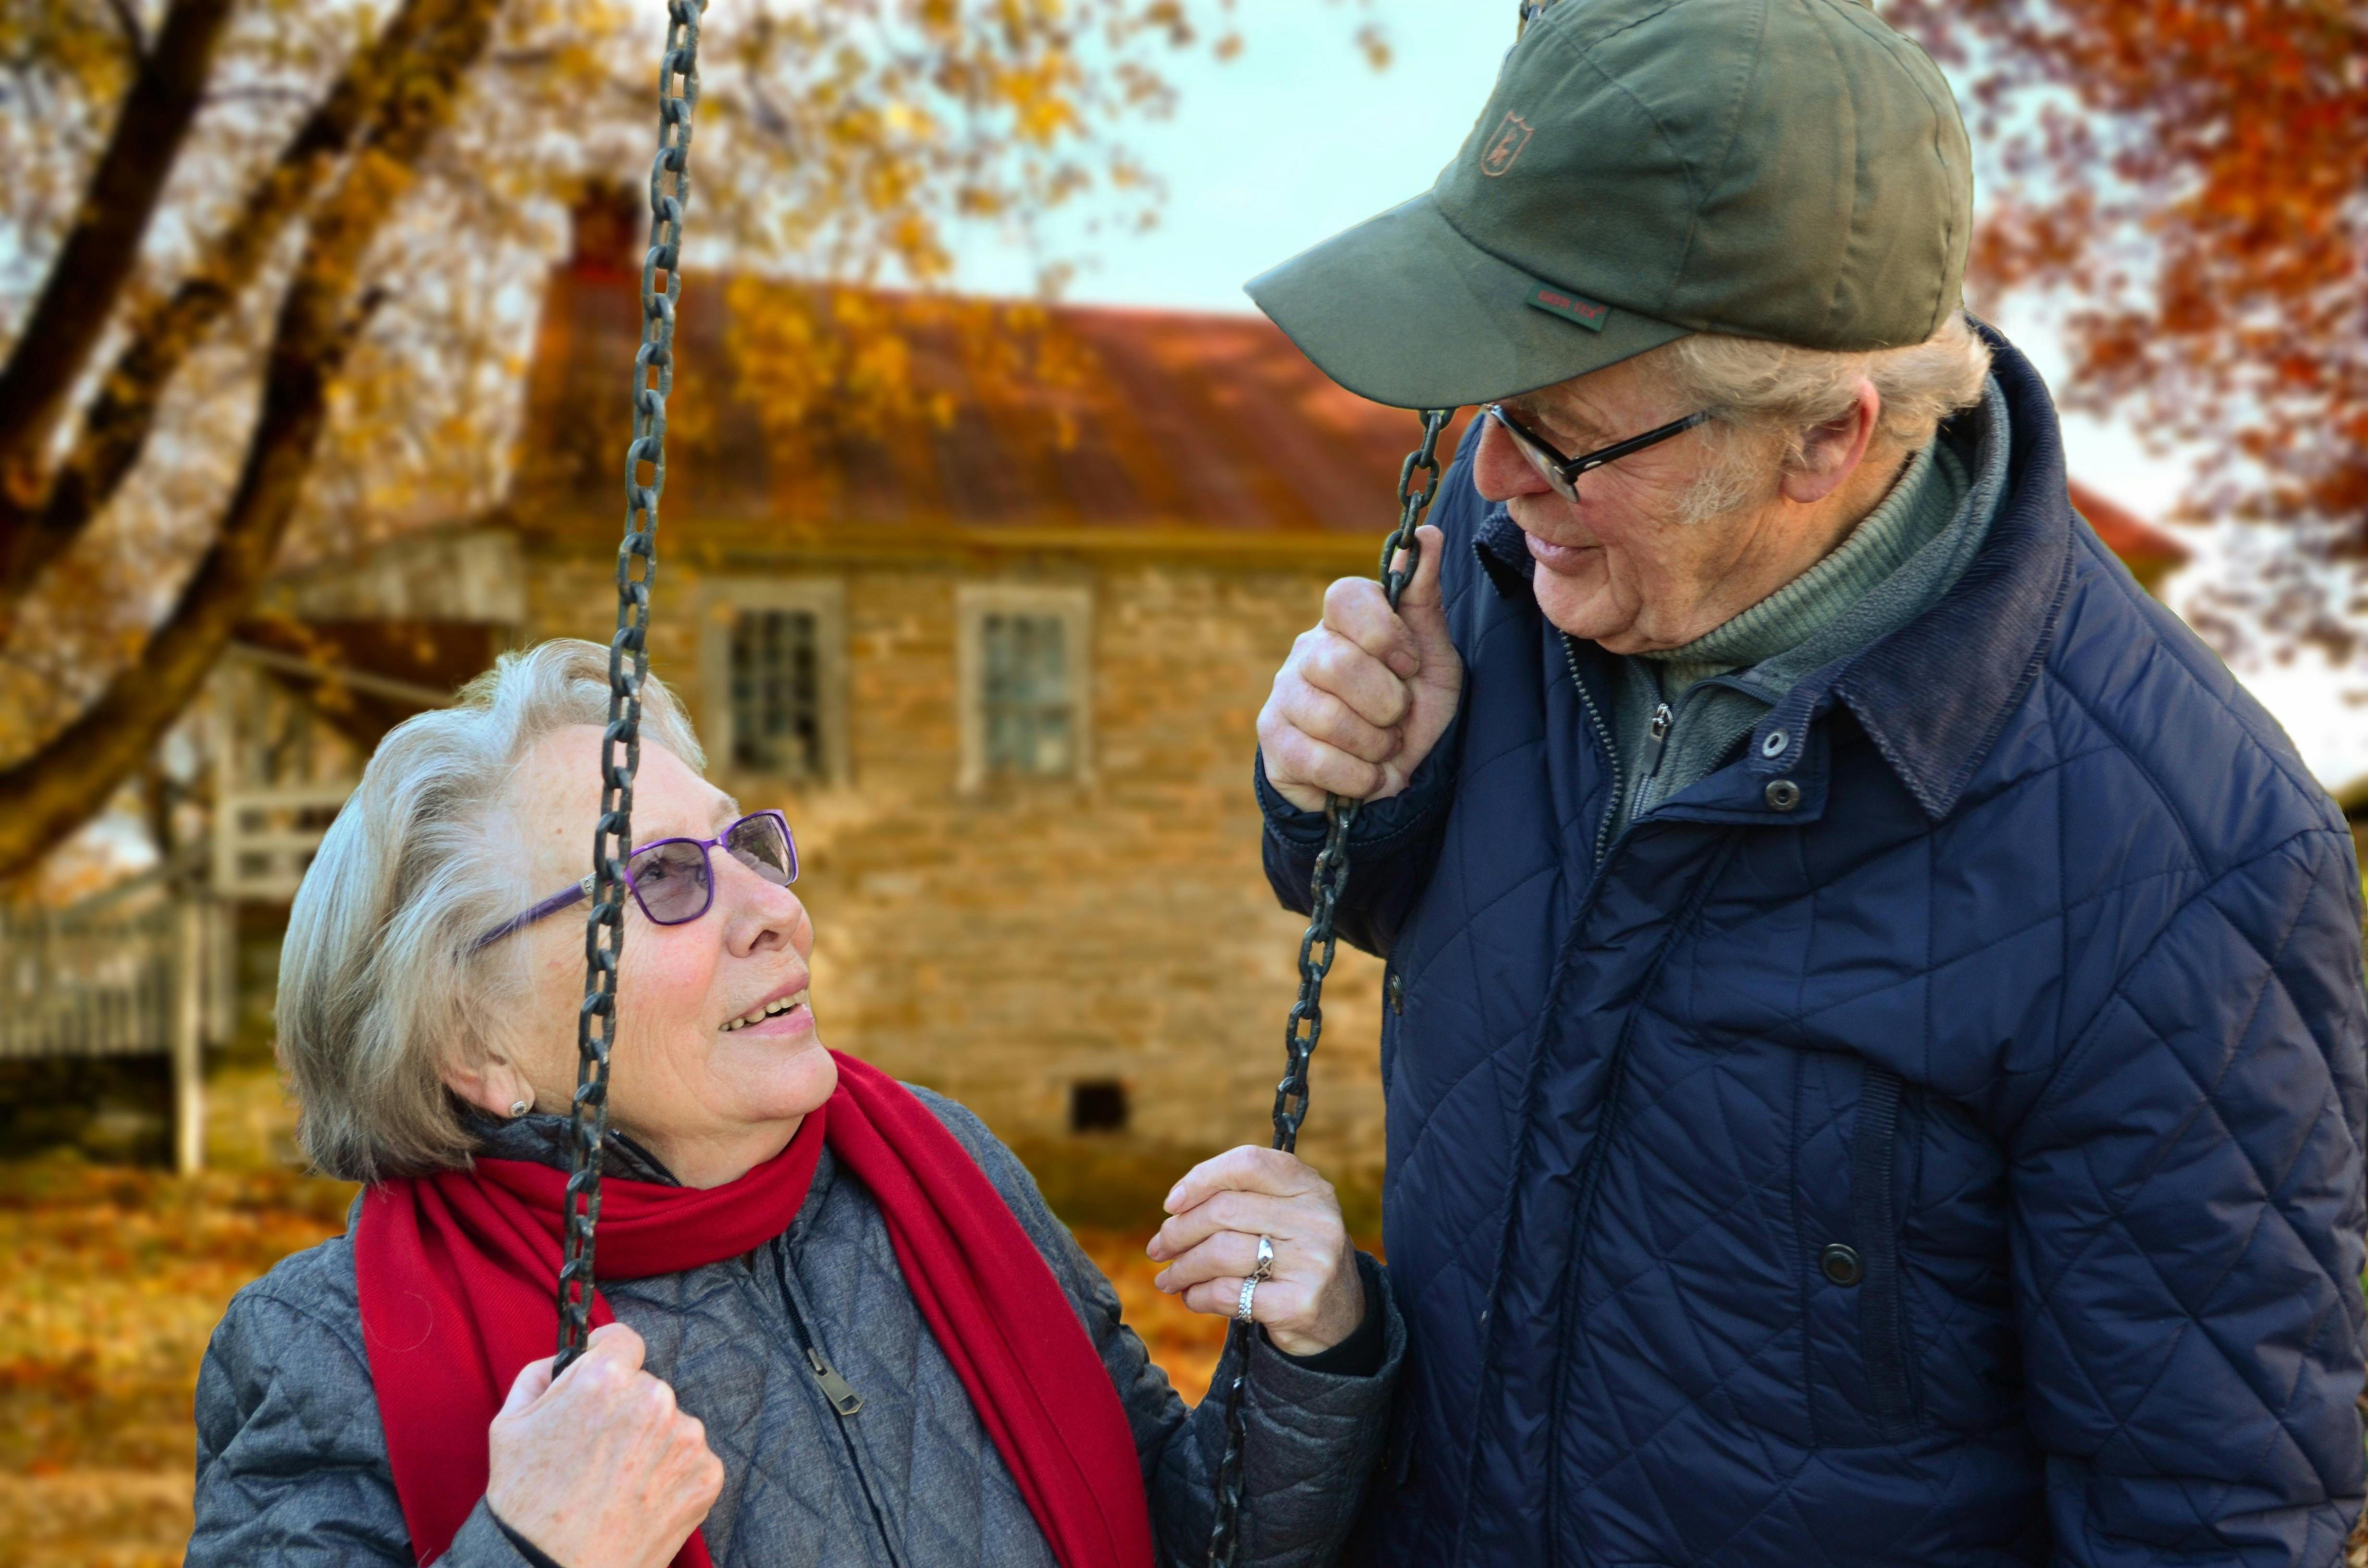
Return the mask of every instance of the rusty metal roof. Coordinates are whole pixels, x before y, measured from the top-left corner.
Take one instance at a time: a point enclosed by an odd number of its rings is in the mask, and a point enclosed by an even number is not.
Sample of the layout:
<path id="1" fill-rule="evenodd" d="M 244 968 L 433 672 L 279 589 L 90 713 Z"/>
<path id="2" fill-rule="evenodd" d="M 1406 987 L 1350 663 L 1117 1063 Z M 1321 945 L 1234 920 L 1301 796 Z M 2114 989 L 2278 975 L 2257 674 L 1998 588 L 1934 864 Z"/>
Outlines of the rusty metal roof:
<path id="1" fill-rule="evenodd" d="M 749 305 L 748 282 L 692 274 L 684 278 L 664 518 L 680 546 L 695 538 L 733 550 L 1015 529 L 1031 536 L 1119 531 L 1170 538 L 1201 532 L 1376 544 L 1395 520 L 1394 487 L 1401 460 L 1420 433 L 1415 415 L 1360 399 L 1328 381 L 1264 318 L 1078 306 L 1043 307 L 866 296 L 895 326 L 918 408 L 875 432 L 824 418 L 785 432 L 760 402 L 761 378 L 748 375 L 725 297 Z M 538 338 L 511 517 L 530 537 L 553 545 L 613 541 L 621 514 L 621 455 L 628 438 L 628 370 L 638 337 L 637 278 L 581 262 L 554 272 Z M 980 372 L 979 316 L 953 321 L 948 309 L 1004 312 L 988 328 L 996 336 L 1030 335 L 1029 363 Z M 1063 374 L 1039 373 L 1043 360 L 1067 367 Z"/>

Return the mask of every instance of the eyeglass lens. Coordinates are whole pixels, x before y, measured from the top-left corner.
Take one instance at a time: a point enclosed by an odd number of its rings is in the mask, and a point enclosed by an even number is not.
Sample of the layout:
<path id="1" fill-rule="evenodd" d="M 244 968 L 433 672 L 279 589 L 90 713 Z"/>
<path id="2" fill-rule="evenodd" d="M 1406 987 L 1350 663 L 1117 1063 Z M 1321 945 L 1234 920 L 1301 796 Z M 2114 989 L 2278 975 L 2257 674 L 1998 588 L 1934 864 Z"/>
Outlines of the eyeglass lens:
<path id="1" fill-rule="evenodd" d="M 727 830 L 723 846 L 734 858 L 768 881 L 783 887 L 796 881 L 797 865 L 794 846 L 778 815 L 768 812 L 746 817 Z"/>
<path id="2" fill-rule="evenodd" d="M 650 846 L 636 853 L 627 866 L 633 888 L 650 919 L 662 925 L 684 922 L 703 912 L 711 897 L 710 870 L 703 847 L 693 840 L 675 839 Z"/>
<path id="3" fill-rule="evenodd" d="M 1560 455 L 1544 450 L 1526 431 L 1500 416 L 1498 422 L 1536 472 L 1565 500 L 1576 502 L 1577 498 L 1576 481 L 1563 476 Z"/>

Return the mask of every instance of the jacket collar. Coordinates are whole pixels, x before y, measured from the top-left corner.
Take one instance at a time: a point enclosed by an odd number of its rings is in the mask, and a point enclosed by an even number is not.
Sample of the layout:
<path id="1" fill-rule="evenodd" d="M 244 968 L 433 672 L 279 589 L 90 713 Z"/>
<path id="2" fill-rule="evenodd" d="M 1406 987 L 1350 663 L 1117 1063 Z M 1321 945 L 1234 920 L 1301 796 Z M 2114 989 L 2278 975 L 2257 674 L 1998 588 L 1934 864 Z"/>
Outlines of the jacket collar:
<path id="1" fill-rule="evenodd" d="M 1976 323 L 1993 350 L 1993 371 L 2007 400 L 2009 422 L 2007 488 L 1982 548 L 1952 592 L 1924 615 L 1831 670 L 1830 689 L 1850 709 L 1928 816 L 1936 821 L 1951 812 L 2040 670 L 2070 580 L 2072 522 L 2060 428 L 2044 384 L 2025 358 L 1991 327 Z"/>
<path id="2" fill-rule="evenodd" d="M 1777 774 L 1793 775 L 1811 797 L 1821 794 L 1797 752 L 1768 760 L 1759 743 L 1771 728 L 1801 735 L 1836 699 L 1847 705 L 1921 809 L 1936 822 L 1952 812 L 2040 668 L 2069 580 L 2071 517 L 2058 418 L 2042 380 L 2024 357 L 1995 329 L 1975 323 L 1993 350 L 1993 370 L 2007 402 L 2009 453 L 2006 489 L 1979 552 L 1946 597 L 1918 619 L 1872 646 L 1806 676 L 1756 728 L 1746 754 L 1753 791 Z M 1504 506 L 1486 511 L 1474 537 L 1474 554 L 1501 596 L 1534 608 L 1533 562 Z M 1592 644 L 1579 643 L 1582 653 L 1605 658 Z M 1807 820 L 1815 813 L 1804 808 L 1791 820 Z"/>

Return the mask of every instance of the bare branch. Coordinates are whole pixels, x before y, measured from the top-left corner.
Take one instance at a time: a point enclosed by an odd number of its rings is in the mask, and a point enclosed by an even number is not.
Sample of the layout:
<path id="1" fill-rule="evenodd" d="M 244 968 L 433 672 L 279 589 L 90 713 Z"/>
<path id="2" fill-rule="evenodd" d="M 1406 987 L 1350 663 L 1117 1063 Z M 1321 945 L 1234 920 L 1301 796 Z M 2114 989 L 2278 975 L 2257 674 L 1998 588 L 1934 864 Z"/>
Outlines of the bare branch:
<path id="1" fill-rule="evenodd" d="M 132 321 L 126 340 L 83 417 L 77 438 L 51 478 L 47 494 L 11 519 L 0 500 L 0 643 L 12 631 L 19 606 L 45 564 L 71 546 L 120 485 L 146 447 L 165 389 L 187 359 L 229 310 L 278 237 L 303 210 L 378 102 L 398 82 L 438 8 L 433 0 L 405 0 L 370 47 L 356 56 L 316 109 L 300 126 L 272 165 L 249 187 L 233 216 L 209 243 L 179 286 Z"/>
<path id="2" fill-rule="evenodd" d="M 148 45 L 138 16 L 131 6 L 131 0 L 109 0 L 109 7 L 123 36 L 130 54 L 136 61 L 145 62 L 148 56 Z"/>
<path id="3" fill-rule="evenodd" d="M 108 140 L 23 332 L 0 371 L 0 559 L 6 559 L 27 510 L 40 494 L 40 459 L 65 397 L 97 343 L 131 274 L 151 217 L 197 109 L 233 0 L 171 0 L 153 48 L 141 57 Z"/>
<path id="4" fill-rule="evenodd" d="M 356 301 L 356 275 L 371 241 L 393 210 L 432 138 L 448 123 L 466 74 L 486 49 L 498 0 L 422 0 L 420 28 L 395 90 L 381 94 L 358 154 L 316 214 L 275 324 L 260 411 L 241 473 L 214 539 L 173 608 L 135 661 L 118 675 L 95 702 L 47 744 L 0 772 L 0 877 L 26 869 L 62 835 L 90 819 L 122 779 L 131 775 L 195 694 L 269 573 L 327 422 L 328 392 L 363 321 L 367 300 Z"/>

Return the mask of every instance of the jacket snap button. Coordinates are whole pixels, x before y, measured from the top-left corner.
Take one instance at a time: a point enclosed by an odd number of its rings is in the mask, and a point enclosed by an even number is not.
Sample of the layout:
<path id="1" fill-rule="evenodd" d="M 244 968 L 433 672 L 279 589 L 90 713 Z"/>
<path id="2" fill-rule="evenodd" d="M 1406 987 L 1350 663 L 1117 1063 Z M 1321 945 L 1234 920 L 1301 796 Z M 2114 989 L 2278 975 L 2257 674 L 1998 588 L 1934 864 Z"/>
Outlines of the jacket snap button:
<path id="1" fill-rule="evenodd" d="M 1820 1269 L 1827 1278 L 1838 1286 L 1853 1287 L 1860 1283 L 1863 1276 L 1863 1267 L 1858 1254 L 1850 1247 L 1842 1244 L 1835 1243 L 1827 1244 L 1820 1256 Z"/>
<path id="2" fill-rule="evenodd" d="M 1764 738 L 1761 744 L 1762 756 L 1770 759 L 1782 756 L 1789 744 L 1789 737 L 1784 730 L 1777 729 L 1770 732 Z"/>
<path id="3" fill-rule="evenodd" d="M 1765 788 L 1764 797 L 1769 806 L 1777 812 L 1790 812 L 1800 803 L 1801 790 L 1798 785 L 1787 777 L 1771 780 Z"/>

